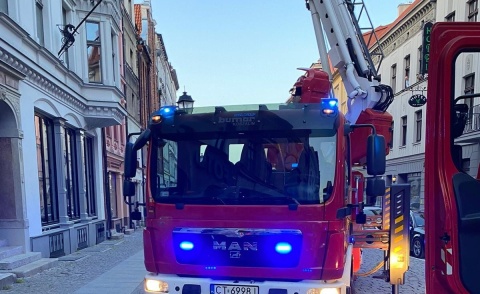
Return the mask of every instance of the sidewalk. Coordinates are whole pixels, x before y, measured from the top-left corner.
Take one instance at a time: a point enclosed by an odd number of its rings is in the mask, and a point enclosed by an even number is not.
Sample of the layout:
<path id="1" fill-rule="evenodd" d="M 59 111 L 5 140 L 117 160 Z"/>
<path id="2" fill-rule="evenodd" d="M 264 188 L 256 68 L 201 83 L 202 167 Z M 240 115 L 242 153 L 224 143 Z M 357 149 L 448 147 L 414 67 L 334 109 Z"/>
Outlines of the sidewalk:
<path id="1" fill-rule="evenodd" d="M 144 276 L 147 274 L 144 265 L 144 260 L 143 251 L 141 251 L 122 262 L 115 267 L 100 276 L 91 282 L 79 289 L 73 294 L 90 294 L 94 293 L 115 294 L 130 294 L 136 290 L 143 281 Z"/>
<path id="2" fill-rule="evenodd" d="M 143 246 L 142 229 L 138 229 L 130 235 L 126 235 L 120 240 L 107 240 L 97 245 L 83 249 L 69 255 L 59 258 L 59 264 L 55 267 L 37 274 L 31 277 L 20 279 L 10 287 L 0 290 L 0 294 L 36 294 L 40 293 L 59 294 L 93 294 L 102 293 L 129 294 L 133 292 L 137 294 L 143 293 L 143 279 L 146 273 L 143 260 Z"/>

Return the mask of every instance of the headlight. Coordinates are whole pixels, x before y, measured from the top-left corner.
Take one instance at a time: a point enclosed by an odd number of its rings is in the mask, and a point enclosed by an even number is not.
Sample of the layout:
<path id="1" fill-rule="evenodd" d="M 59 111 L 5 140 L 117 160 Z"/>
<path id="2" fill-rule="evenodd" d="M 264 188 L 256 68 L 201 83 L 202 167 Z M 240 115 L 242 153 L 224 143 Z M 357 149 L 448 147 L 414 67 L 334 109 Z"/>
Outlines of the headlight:
<path id="1" fill-rule="evenodd" d="M 320 294 L 340 294 L 340 292 L 338 288 L 323 288 L 325 289 L 321 289 Z"/>
<path id="2" fill-rule="evenodd" d="M 307 292 L 307 294 L 340 294 L 340 290 L 337 288 L 325 288 L 323 289 L 309 289 Z"/>
<path id="3" fill-rule="evenodd" d="M 162 281 L 147 279 L 145 281 L 145 289 L 146 291 L 155 292 L 168 292 L 168 283 Z"/>

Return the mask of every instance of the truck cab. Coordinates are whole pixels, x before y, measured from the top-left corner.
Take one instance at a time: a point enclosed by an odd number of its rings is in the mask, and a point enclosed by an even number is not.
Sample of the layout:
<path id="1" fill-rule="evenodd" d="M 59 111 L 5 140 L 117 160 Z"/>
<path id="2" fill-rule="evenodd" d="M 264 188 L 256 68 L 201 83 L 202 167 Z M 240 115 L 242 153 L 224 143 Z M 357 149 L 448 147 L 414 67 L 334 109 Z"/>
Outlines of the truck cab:
<path id="1" fill-rule="evenodd" d="M 190 290 L 181 293 L 295 293 L 347 293 L 350 289 L 353 271 L 353 245 L 350 236 L 352 230 L 350 185 L 352 170 L 349 139 L 344 116 L 338 111 L 336 99 L 325 99 L 319 104 L 301 104 L 210 107 L 194 110 L 190 113 L 172 106 L 164 107 L 152 115 L 148 133 L 127 148 L 133 152 L 139 148 L 139 141 L 148 142 L 146 225 L 144 236 L 145 265 L 149 273 L 146 278 L 146 290 L 159 293 Z M 127 188 L 130 157 L 127 153 L 126 163 Z"/>

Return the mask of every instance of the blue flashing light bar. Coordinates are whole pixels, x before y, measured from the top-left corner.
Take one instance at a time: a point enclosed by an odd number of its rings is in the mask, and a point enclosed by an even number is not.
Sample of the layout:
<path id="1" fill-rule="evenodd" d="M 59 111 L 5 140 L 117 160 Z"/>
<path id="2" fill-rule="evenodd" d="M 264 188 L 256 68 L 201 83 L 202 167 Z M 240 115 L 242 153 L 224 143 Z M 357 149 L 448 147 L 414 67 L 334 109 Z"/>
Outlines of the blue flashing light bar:
<path id="1" fill-rule="evenodd" d="M 323 99 L 322 100 L 322 112 L 327 115 L 331 115 L 337 113 L 338 109 L 338 100 L 334 98 L 325 98 Z"/>
<path id="2" fill-rule="evenodd" d="M 172 114 L 176 111 L 177 107 L 175 106 L 165 106 L 160 108 L 160 113 L 163 115 Z"/>
<path id="3" fill-rule="evenodd" d="M 208 270 L 216 270 L 216 266 L 206 266 L 205 269 Z"/>
<path id="4" fill-rule="evenodd" d="M 194 244 L 192 242 L 186 241 L 184 241 L 180 243 L 180 248 L 186 251 L 192 250 L 194 248 Z"/>
<path id="5" fill-rule="evenodd" d="M 323 98 L 322 100 L 322 104 L 325 106 L 323 107 L 334 108 L 338 107 L 338 100 L 335 98 Z"/>
<path id="6" fill-rule="evenodd" d="M 285 242 L 279 242 L 281 243 L 277 243 L 277 245 L 275 247 L 276 252 L 282 254 L 287 254 L 291 252 L 292 248 L 292 247 L 289 243 Z"/>
<path id="7" fill-rule="evenodd" d="M 339 103 L 335 100 L 331 100 L 328 102 L 331 107 L 333 107 L 337 106 L 337 103 Z"/>

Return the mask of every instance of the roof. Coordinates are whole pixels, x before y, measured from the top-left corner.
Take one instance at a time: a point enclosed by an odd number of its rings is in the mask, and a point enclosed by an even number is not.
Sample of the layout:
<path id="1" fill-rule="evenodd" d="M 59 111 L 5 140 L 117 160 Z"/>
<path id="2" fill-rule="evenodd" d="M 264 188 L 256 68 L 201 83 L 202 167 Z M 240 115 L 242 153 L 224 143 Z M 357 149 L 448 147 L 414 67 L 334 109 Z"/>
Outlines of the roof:
<path id="1" fill-rule="evenodd" d="M 134 22 L 136 27 L 138 31 L 137 33 L 140 35 L 142 31 L 142 9 L 141 4 L 134 4 Z"/>
<path id="2" fill-rule="evenodd" d="M 416 7 L 424 0 L 416 0 L 408 6 L 392 23 L 385 25 L 380 26 L 375 28 L 374 30 L 376 35 L 379 40 L 383 37 L 389 32 L 402 20 Z M 363 36 L 364 40 L 367 45 L 369 49 L 375 45 L 375 41 L 374 38 L 371 38 L 371 32 L 367 32 L 363 34 Z M 370 43 L 369 45 L 369 41 L 370 39 Z"/>

